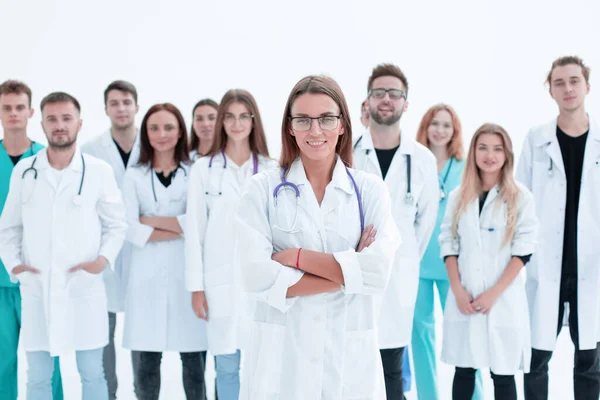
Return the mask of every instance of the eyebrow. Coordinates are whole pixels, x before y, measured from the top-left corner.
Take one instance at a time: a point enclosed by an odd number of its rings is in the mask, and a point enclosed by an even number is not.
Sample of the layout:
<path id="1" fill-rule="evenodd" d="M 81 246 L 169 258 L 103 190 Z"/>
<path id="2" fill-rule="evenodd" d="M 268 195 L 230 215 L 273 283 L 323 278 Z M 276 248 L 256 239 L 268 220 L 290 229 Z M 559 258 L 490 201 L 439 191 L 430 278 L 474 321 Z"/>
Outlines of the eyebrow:
<path id="1" fill-rule="evenodd" d="M 320 114 L 319 117 L 330 116 L 335 116 L 339 115 L 334 112 L 330 111 L 328 111 Z M 292 116 L 292 118 L 305 117 L 311 117 L 307 114 L 303 113 L 298 113 L 298 115 L 294 116 Z"/>

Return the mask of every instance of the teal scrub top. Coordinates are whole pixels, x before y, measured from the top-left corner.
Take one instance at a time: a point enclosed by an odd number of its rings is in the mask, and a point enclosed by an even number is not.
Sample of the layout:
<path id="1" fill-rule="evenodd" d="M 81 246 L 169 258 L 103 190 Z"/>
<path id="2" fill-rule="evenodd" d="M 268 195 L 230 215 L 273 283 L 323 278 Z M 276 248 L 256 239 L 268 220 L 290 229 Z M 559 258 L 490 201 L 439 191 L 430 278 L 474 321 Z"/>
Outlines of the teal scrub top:
<path id="1" fill-rule="evenodd" d="M 13 162 L 8 153 L 7 153 L 2 140 L 0 140 L 0 216 L 3 210 L 9 190 L 11 174 L 14 167 Z M 2 261 L 0 259 L 0 287 L 17 287 L 17 284 L 12 283 Z M 21 156 L 20 160 L 30 157 L 44 148 L 41 144 L 32 141 L 32 146 Z"/>
<path id="2" fill-rule="evenodd" d="M 447 202 L 450 192 L 460 185 L 464 167 L 464 161 L 459 161 L 453 158 L 448 160 L 439 175 L 440 190 L 444 189 L 445 198 L 440 201 L 436 223 L 435 227 L 428 246 L 424 255 L 421 261 L 420 273 L 420 277 L 425 279 L 440 280 L 448 280 L 445 264 L 440 256 L 439 238 L 441 225 L 445 215 Z"/>

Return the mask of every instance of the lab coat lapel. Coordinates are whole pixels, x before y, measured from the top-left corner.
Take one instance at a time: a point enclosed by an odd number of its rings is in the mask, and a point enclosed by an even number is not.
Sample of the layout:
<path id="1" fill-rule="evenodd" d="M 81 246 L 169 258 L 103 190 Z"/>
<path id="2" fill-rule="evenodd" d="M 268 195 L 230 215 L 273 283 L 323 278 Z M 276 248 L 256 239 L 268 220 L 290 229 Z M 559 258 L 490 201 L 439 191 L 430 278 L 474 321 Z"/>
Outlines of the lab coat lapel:
<path id="1" fill-rule="evenodd" d="M 357 145 L 358 155 L 363 161 L 354 166 L 356 168 L 367 172 L 372 173 L 382 178 L 382 172 L 379 164 L 374 146 L 372 141 L 372 137 L 368 129 L 361 138 Z"/>
<path id="2" fill-rule="evenodd" d="M 552 164 L 553 169 L 560 171 L 564 177 L 566 177 L 562 155 L 556 134 L 557 126 L 557 118 L 555 118 L 545 126 L 543 131 L 544 133 L 537 144 L 539 146 L 544 146 L 544 150 L 549 157 L 552 161 L 553 165 Z"/>
<path id="3" fill-rule="evenodd" d="M 340 199 L 343 196 L 354 195 L 354 189 L 343 162 L 338 157 L 333 173 L 331 182 L 328 186 L 326 193 L 321 206 L 322 215 L 326 215 L 337 210 L 340 204 Z"/>
<path id="4" fill-rule="evenodd" d="M 414 143 L 411 139 L 403 138 L 401 142 L 400 146 L 394 155 L 388 171 L 386 175 L 385 182 L 392 199 L 396 199 L 400 185 L 398 183 L 403 180 L 407 180 L 407 186 L 408 184 L 407 170 L 408 166 L 407 163 L 408 155 L 412 155 L 414 147 Z M 413 180 L 414 173 L 411 169 L 411 181 Z M 411 165 L 414 166 L 414 161 Z M 414 187 L 414 182 L 411 182 L 413 185 Z"/>
<path id="5" fill-rule="evenodd" d="M 81 152 L 77 149 L 70 163 L 67 167 L 61 180 L 58 184 L 57 193 L 61 193 L 67 190 L 71 190 L 74 197 L 79 191 L 79 186 L 82 181 L 83 165 Z M 85 185 L 85 180 L 82 184 Z M 83 186 L 81 192 L 83 193 Z"/>
<path id="6" fill-rule="evenodd" d="M 103 134 L 102 142 L 103 150 L 107 155 L 111 165 L 115 171 L 115 175 L 121 177 L 125 174 L 125 168 L 116 143 L 114 141 L 111 135 L 110 130 L 109 130 Z M 130 159 L 131 162 L 131 156 Z"/>
<path id="7" fill-rule="evenodd" d="M 321 232 L 323 229 L 321 215 L 321 211 L 316 199 L 316 197 L 308 180 L 301 160 L 298 158 L 293 162 L 287 177 L 286 180 L 291 183 L 295 184 L 298 188 L 300 192 L 300 196 L 298 200 L 299 206 L 305 213 L 310 220 L 313 221 Z"/>
<path id="8" fill-rule="evenodd" d="M 587 178 L 587 174 L 591 172 L 592 168 L 600 168 L 600 167 L 595 166 L 600 163 L 600 126 L 589 116 L 589 130 L 588 137 L 586 143 L 583 167 L 582 176 L 582 181 Z"/>

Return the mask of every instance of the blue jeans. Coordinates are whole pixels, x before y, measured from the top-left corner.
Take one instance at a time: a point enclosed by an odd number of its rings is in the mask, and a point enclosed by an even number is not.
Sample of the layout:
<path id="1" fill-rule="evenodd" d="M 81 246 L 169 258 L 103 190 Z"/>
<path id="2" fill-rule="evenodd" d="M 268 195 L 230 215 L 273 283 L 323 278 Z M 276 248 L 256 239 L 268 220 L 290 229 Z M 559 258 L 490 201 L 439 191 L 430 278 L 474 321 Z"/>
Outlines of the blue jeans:
<path id="1" fill-rule="evenodd" d="M 83 400 L 108 400 L 108 392 L 102 362 L 103 348 L 93 350 L 79 351 L 76 352 L 77 367 L 81 378 L 82 386 L 82 396 Z M 26 353 L 28 365 L 27 400 L 45 400 L 52 399 L 52 377 L 54 369 L 54 359 L 50 356 L 49 352 L 40 351 Z"/>
<path id="2" fill-rule="evenodd" d="M 215 356 L 216 382 L 218 398 L 220 400 L 236 400 L 239 398 L 240 386 L 240 379 L 239 375 L 241 354 L 238 349 L 234 354 Z"/>

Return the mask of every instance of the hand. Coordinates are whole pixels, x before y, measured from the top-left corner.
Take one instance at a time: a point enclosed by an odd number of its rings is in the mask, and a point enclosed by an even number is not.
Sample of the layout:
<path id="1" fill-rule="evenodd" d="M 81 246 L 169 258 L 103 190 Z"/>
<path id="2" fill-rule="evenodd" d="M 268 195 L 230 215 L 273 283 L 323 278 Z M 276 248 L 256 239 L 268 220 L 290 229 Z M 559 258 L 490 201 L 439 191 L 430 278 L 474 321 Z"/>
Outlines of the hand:
<path id="1" fill-rule="evenodd" d="M 472 303 L 473 306 L 476 311 L 484 314 L 488 314 L 492 308 L 499 297 L 500 293 L 494 286 L 477 297 Z"/>
<path id="2" fill-rule="evenodd" d="M 85 262 L 78 265 L 69 269 L 68 272 L 71 273 L 81 270 L 83 270 L 91 274 L 99 274 L 105 269 L 108 262 L 104 256 L 99 256 L 95 261 L 91 262 Z"/>
<path id="3" fill-rule="evenodd" d="M 205 291 L 197 291 L 192 293 L 192 306 L 193 310 L 197 317 L 207 321 L 208 317 L 208 306 L 204 292 Z"/>
<path id="4" fill-rule="evenodd" d="M 139 218 L 139 222 L 142 224 L 149 225 L 149 217 L 145 217 L 143 216 Z"/>
<path id="5" fill-rule="evenodd" d="M 22 264 L 13 268 L 11 272 L 15 275 L 18 275 L 24 272 L 29 272 L 35 274 L 39 274 L 40 272 L 38 269 Z"/>
<path id="6" fill-rule="evenodd" d="M 296 262 L 298 254 L 298 248 L 290 248 L 285 250 L 277 252 L 272 254 L 272 260 L 273 260 L 285 266 L 295 268 L 296 266 Z"/>
<path id="7" fill-rule="evenodd" d="M 472 303 L 473 299 L 471 295 L 460 285 L 457 287 L 452 289 L 454 295 L 456 299 L 456 302 L 460 312 L 465 315 L 472 315 L 476 313 L 476 310 Z"/>
<path id="8" fill-rule="evenodd" d="M 373 224 L 371 224 L 367 226 L 362 234 L 357 248 L 357 252 L 361 252 L 363 249 L 368 247 L 374 242 L 376 233 L 377 232 L 374 228 Z"/>

